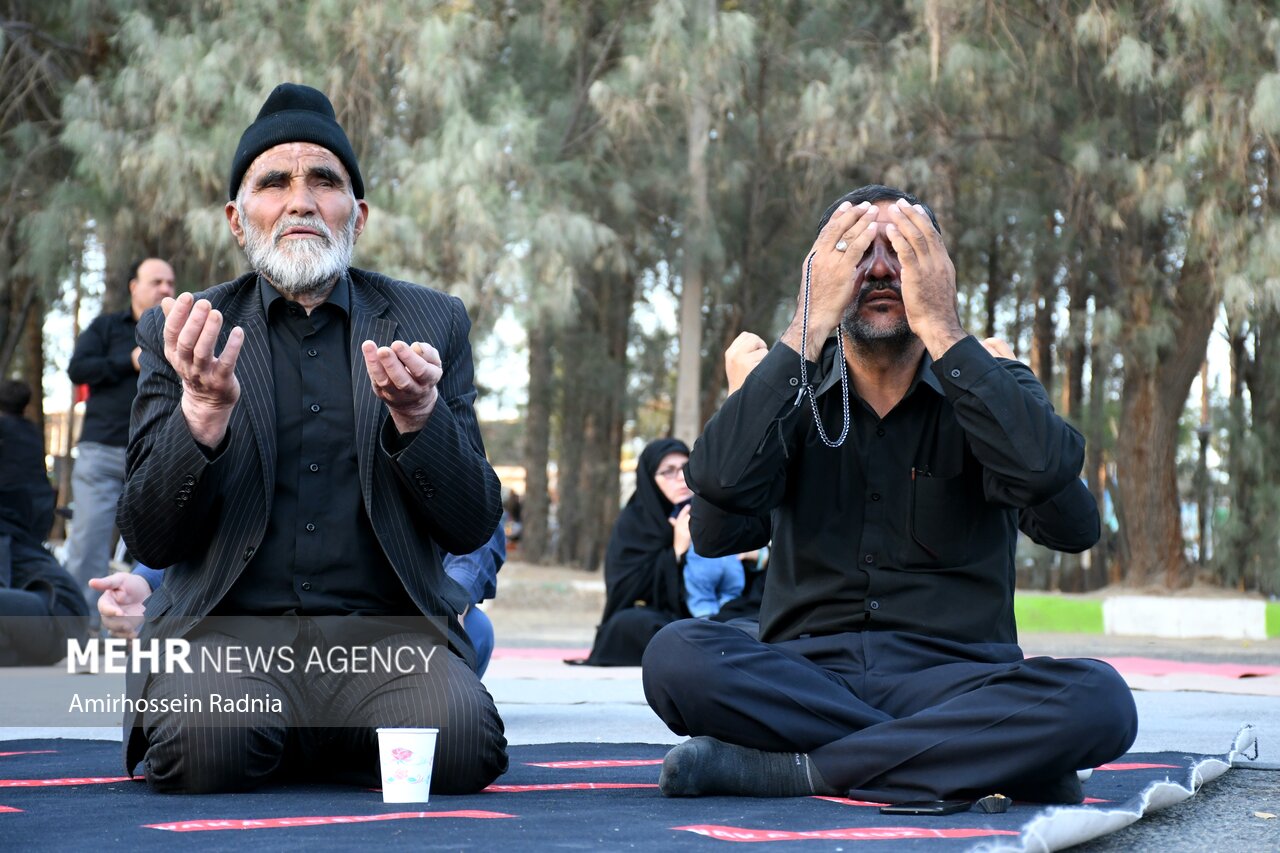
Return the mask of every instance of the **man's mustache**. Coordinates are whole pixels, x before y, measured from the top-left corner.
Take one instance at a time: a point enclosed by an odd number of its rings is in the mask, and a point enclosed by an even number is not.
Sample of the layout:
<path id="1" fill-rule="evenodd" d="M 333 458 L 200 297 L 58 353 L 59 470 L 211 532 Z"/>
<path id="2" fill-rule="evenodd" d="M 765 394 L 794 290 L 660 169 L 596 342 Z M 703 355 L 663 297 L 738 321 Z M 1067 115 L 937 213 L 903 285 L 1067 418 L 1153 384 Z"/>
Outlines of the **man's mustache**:
<path id="1" fill-rule="evenodd" d="M 291 228 L 305 228 L 317 232 L 323 239 L 326 245 L 333 243 L 333 234 L 322 219 L 309 217 L 287 217 L 277 224 L 272 235 L 272 245 L 278 245 L 287 230 Z"/>
<path id="2" fill-rule="evenodd" d="M 865 282 L 855 300 L 855 306 L 860 307 L 868 300 L 887 291 L 893 294 L 900 300 L 902 299 L 901 286 L 896 282 L 881 280 Z"/>

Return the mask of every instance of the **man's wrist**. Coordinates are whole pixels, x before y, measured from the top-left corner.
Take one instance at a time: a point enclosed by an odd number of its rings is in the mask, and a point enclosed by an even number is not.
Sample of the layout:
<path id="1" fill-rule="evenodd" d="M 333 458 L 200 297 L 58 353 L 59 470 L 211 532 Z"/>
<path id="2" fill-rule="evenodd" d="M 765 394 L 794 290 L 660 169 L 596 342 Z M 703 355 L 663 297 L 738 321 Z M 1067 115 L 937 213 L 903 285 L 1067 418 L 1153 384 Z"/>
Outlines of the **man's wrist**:
<path id="1" fill-rule="evenodd" d="M 389 408 L 389 414 L 396 431 L 401 435 L 419 432 L 424 428 L 434 410 L 435 406 L 438 401 L 438 394 L 433 390 L 430 401 L 423 406 L 410 412 Z"/>
<path id="2" fill-rule="evenodd" d="M 197 443 L 211 449 L 219 446 L 226 434 L 233 407 L 221 408 L 211 408 L 190 400 L 185 394 L 182 401 L 182 411 L 191 435 Z"/>
<path id="3" fill-rule="evenodd" d="M 816 323 L 811 319 L 807 333 L 806 350 L 803 354 L 806 361 L 817 362 L 820 356 L 826 340 L 834 327 Z M 801 354 L 802 331 L 804 327 L 801 318 L 796 317 L 779 340 L 797 353 Z"/>
<path id="4" fill-rule="evenodd" d="M 934 362 L 941 359 L 951 347 L 969 335 L 957 322 L 940 328 L 930 327 L 918 334 Z"/>

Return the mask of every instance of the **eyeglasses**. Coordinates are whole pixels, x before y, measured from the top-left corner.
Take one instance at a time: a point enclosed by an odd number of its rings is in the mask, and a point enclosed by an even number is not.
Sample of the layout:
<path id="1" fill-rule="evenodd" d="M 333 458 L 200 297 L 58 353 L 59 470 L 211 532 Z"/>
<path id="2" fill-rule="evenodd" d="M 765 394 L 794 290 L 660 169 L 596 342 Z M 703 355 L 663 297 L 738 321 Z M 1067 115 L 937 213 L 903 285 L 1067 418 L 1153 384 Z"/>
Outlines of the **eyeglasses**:
<path id="1" fill-rule="evenodd" d="M 683 466 L 674 466 L 656 470 L 656 477 L 664 479 L 673 479 L 678 476 L 683 476 Z"/>

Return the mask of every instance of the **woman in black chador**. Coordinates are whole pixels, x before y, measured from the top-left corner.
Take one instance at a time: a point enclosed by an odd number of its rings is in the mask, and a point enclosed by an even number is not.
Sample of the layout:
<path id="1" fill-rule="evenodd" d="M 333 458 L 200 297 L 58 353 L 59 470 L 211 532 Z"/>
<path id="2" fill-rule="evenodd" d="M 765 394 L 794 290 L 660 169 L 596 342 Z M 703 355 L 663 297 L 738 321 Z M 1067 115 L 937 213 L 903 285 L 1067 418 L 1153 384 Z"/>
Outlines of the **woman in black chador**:
<path id="1" fill-rule="evenodd" d="M 635 492 L 621 512 L 612 531 L 605 559 L 606 604 L 591 654 L 585 663 L 600 666 L 638 666 L 650 638 L 667 623 L 687 616 L 681 563 L 689 545 L 687 507 L 672 520 L 672 510 L 693 496 L 683 479 L 683 468 L 690 450 L 681 440 L 657 439 L 646 446 L 637 463 Z"/>

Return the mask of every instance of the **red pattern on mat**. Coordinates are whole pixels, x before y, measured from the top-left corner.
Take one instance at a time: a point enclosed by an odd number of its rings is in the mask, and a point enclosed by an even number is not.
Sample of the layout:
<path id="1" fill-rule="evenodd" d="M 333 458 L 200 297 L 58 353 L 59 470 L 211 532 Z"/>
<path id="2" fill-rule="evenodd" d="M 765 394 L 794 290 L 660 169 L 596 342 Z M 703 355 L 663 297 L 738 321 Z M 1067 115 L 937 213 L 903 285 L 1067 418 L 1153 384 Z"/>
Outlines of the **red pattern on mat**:
<path id="1" fill-rule="evenodd" d="M 1019 836 L 1017 831 L 988 829 L 984 828 L 934 829 L 910 827 L 854 827 L 794 832 L 779 830 L 767 830 L 715 825 L 692 825 L 671 828 L 690 832 L 717 840 L 735 842 L 758 842 L 791 841 L 822 839 L 833 840 L 884 840 L 938 838 L 968 838 L 1007 835 Z"/>
<path id="2" fill-rule="evenodd" d="M 309 826 L 362 823 L 393 820 L 436 818 L 492 819 L 499 818 L 512 818 L 517 816 L 503 813 L 478 810 L 459 810 L 440 812 L 403 812 L 367 815 L 325 816 L 311 816 L 253 819 L 210 819 L 146 825 L 141 825 L 145 828 L 176 832 L 184 832 L 304 827 Z"/>
<path id="3" fill-rule="evenodd" d="M 33 779 L 0 779 L 0 788 L 26 788 L 72 786 L 94 784 L 105 784 L 132 781 L 133 777 L 73 777 L 69 778 Z"/>
<path id="4" fill-rule="evenodd" d="M 20 813 L 24 811 L 18 808 L 7 806 L 0 806 L 0 813 Z"/>
<path id="5" fill-rule="evenodd" d="M 820 796 L 814 795 L 813 799 L 823 800 L 844 805 L 866 807 L 880 807 L 887 804 L 885 803 L 855 800 L 846 798 L 827 796 Z"/>
<path id="6" fill-rule="evenodd" d="M 484 789 L 481 793 L 515 793 L 537 791 L 599 790 L 621 789 L 658 788 L 658 784 L 648 783 L 606 783 L 581 782 L 577 783 L 552 783 L 521 785 L 491 785 Z"/>
<path id="7" fill-rule="evenodd" d="M 1274 675 L 1280 674 L 1280 666 L 1249 664 L 1187 662 L 1139 657 L 1110 657 L 1103 659 L 1123 674 L 1129 674 L 1155 676 L 1183 674 L 1209 675 L 1233 679 Z"/>
<path id="8" fill-rule="evenodd" d="M 558 661 L 566 659 L 586 658 L 590 652 L 590 647 L 566 648 L 529 648 L 499 647 L 494 649 L 492 656 L 493 660 L 511 659 L 534 660 L 547 660 Z"/>
<path id="9" fill-rule="evenodd" d="M 1180 769 L 1178 765 L 1138 763 L 1115 763 L 1098 766 L 1095 770 L 1104 771 L 1122 771 L 1152 769 Z"/>
<path id="10" fill-rule="evenodd" d="M 0 757 L 5 757 L 22 755 L 43 754 L 53 754 L 57 752 L 56 750 L 35 750 L 32 751 L 0 752 Z"/>
<path id="11" fill-rule="evenodd" d="M 526 766 L 532 766 L 556 769 L 590 769 L 608 767 L 655 766 L 662 764 L 665 759 L 632 759 L 628 760 L 586 760 L 546 762 L 526 762 Z"/>

